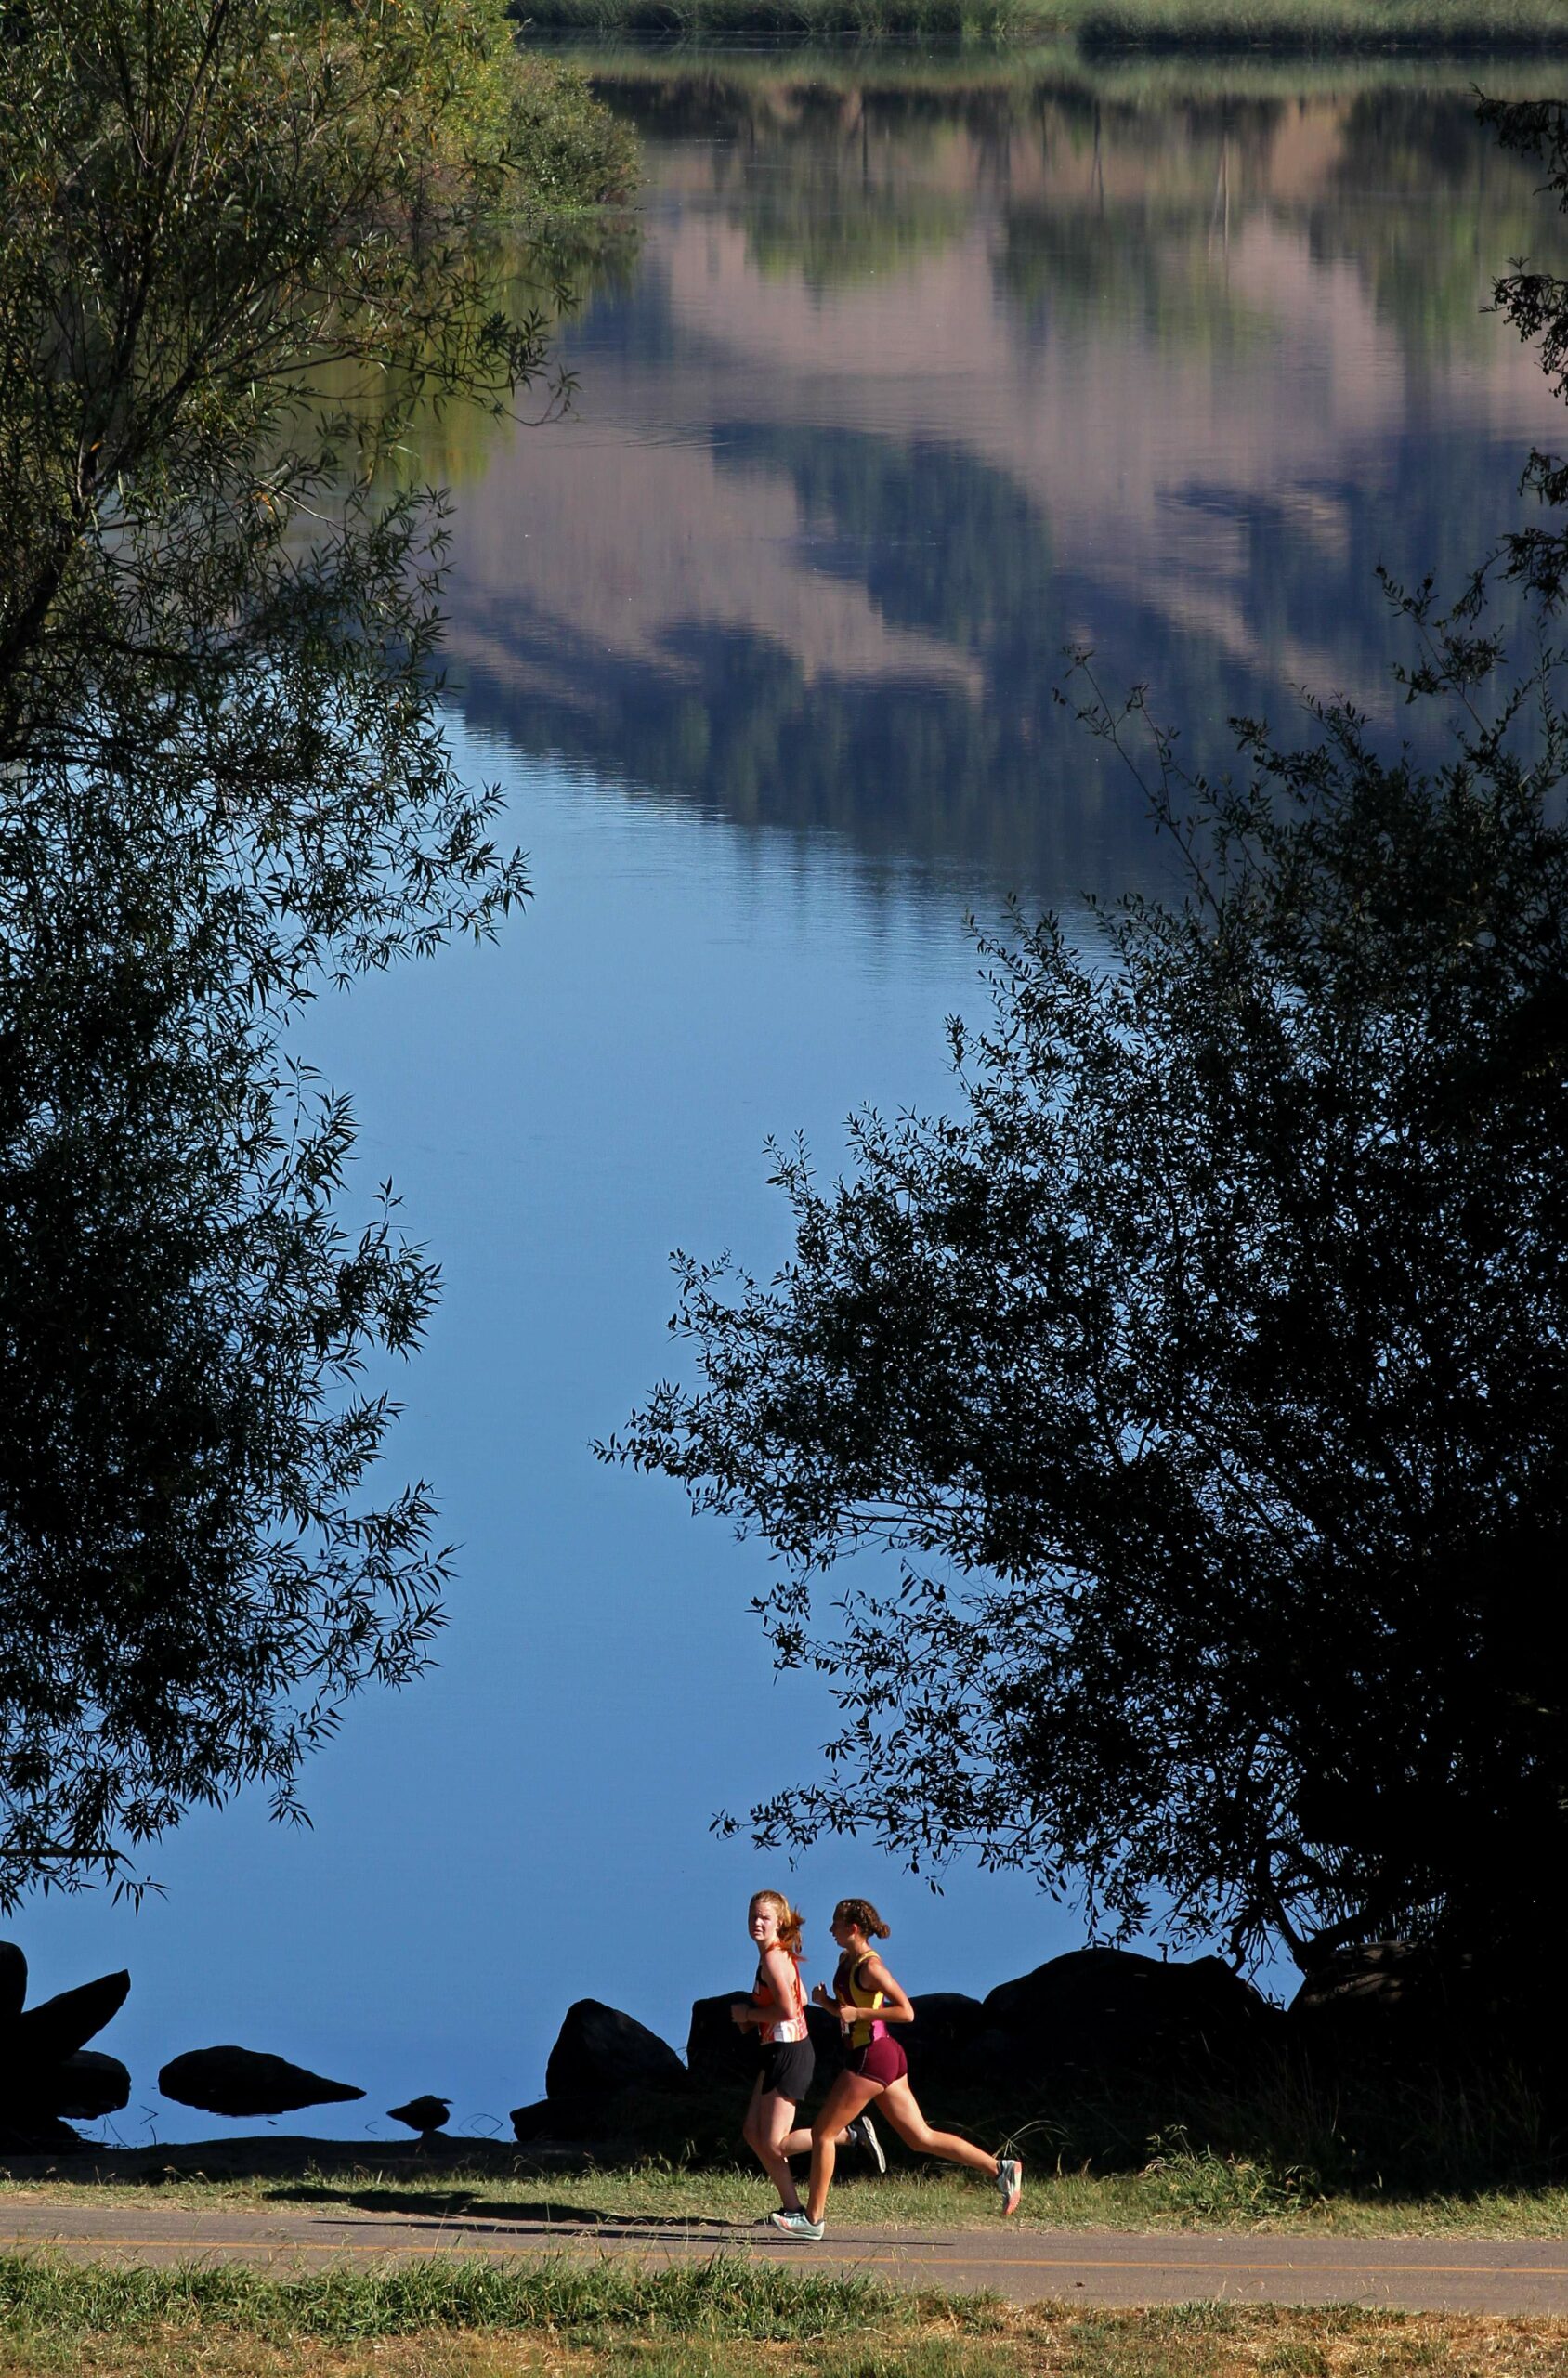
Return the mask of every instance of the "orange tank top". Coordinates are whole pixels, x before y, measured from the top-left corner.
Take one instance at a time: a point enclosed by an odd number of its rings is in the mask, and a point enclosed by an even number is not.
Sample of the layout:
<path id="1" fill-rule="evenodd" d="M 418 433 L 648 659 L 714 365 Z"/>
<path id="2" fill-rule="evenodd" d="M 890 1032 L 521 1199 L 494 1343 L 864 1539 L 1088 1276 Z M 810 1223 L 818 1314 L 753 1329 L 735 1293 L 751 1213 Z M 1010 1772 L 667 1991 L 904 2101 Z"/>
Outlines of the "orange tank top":
<path id="1" fill-rule="evenodd" d="M 761 2008 L 777 2008 L 777 2018 L 762 2025 L 760 2036 L 764 2044 L 802 2042 L 808 2036 L 804 2007 L 804 1995 L 798 1961 L 791 1952 L 794 1988 L 794 2004 L 792 2011 L 787 2013 L 780 2007 L 760 1962 L 753 1992 L 753 2002 Z"/>

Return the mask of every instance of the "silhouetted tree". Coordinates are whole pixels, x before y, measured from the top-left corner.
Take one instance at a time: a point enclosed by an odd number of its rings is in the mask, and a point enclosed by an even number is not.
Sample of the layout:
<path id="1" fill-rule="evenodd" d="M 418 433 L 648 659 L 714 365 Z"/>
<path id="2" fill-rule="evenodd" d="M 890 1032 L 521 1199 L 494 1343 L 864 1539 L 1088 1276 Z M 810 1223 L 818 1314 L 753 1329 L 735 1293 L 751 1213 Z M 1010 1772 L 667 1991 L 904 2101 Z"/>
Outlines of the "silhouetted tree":
<path id="1" fill-rule="evenodd" d="M 526 887 L 520 862 L 490 839 L 497 794 L 459 781 L 439 726 L 436 653 L 443 500 L 377 476 L 421 403 L 508 405 L 545 369 L 544 315 L 509 316 L 494 303 L 496 228 L 530 192 L 598 198 L 627 165 L 626 147 L 574 81 L 518 60 L 500 6 L 289 0 L 36 0 L 6 15 L 0 79 L 0 1298 L 7 1392 L 0 1433 L 0 1904 L 34 1882 L 140 1881 L 131 1853 L 197 1801 L 262 1779 L 290 1811 L 299 1761 L 361 1681 L 412 1674 L 437 1617 L 441 1562 L 422 1483 L 369 1503 L 360 1491 L 393 1409 L 360 1370 L 417 1340 L 436 1276 L 381 1211 L 356 1235 L 334 1211 L 353 1136 L 348 1107 L 283 1063 L 281 1035 L 316 987 L 464 932 L 486 934 Z"/>
<path id="2" fill-rule="evenodd" d="M 333 1211 L 353 1135 L 346 1104 L 278 1065 L 273 1033 L 230 970 L 222 913 L 181 939 L 170 931 L 171 895 L 211 905 L 203 849 L 147 870 L 93 863 L 53 890 L 40 916 L 0 877 L 0 1326 L 7 1385 L 0 1418 L 0 1898 L 11 1902 L 30 1883 L 136 1876 L 126 1854 L 199 1802 L 256 1781 L 271 1786 L 279 1813 L 297 1810 L 295 1770 L 363 1681 L 400 1682 L 419 1667 L 437 1615 L 444 1561 L 430 1544 L 431 1502 L 423 1483 L 370 1504 L 361 1490 L 396 1406 L 359 1379 L 367 1356 L 410 1349 L 434 1298 L 435 1269 L 395 1233 L 387 1192 L 368 1227 L 349 1235 Z"/>
<path id="3" fill-rule="evenodd" d="M 765 1536 L 783 1566 L 763 1610 L 781 1663 L 819 1666 L 845 1712 L 825 1779 L 751 1811 L 765 1842 L 869 1828 L 921 1864 L 961 1848 L 1085 1888 L 1092 1910 L 1135 1928 L 1157 1902 L 1181 1934 L 1226 1933 L 1237 1955 L 1280 1938 L 1301 1964 L 1389 1929 L 1495 1950 L 1566 1944 L 1558 1875 L 1568 1843 L 1568 849 L 1561 656 L 1544 640 L 1527 680 L 1499 700 L 1504 646 L 1484 610 L 1494 579 L 1527 589 L 1548 624 L 1568 576 L 1568 537 L 1552 519 L 1505 540 L 1453 614 L 1389 588 L 1418 645 L 1401 677 L 1410 702 L 1439 705 L 1447 742 L 1431 765 L 1383 747 L 1351 708 L 1320 708 L 1303 751 L 1238 720 L 1242 781 L 1187 775 L 1139 698 L 1113 712 L 1086 673 L 1079 718 L 1136 764 L 1130 734 L 1150 726 L 1150 805 L 1186 863 L 1183 906 L 1127 900 L 1077 940 L 1052 917 L 986 945 L 995 1019 L 978 1039 L 951 1026 L 960 1102 L 950 1116 L 856 1122 L 852 1177 L 823 1187 L 800 1149 L 777 1164 L 794 1220 L 794 1257 L 772 1281 L 683 1260 L 677 1330 L 695 1345 L 699 1385 L 661 1384 L 609 1454 L 682 1479 L 695 1502 Z M 1520 268 L 1498 284 L 1497 302 L 1563 385 L 1568 283 Z M 1568 203 L 1568 108 L 1487 111 Z M 864 1546 L 899 1553 L 899 1570 L 834 1573 L 838 1631 L 818 1630 L 813 1581 Z M 1548 505 L 1568 495 L 1563 464 L 1537 454 L 1528 480 Z"/>
<path id="4" fill-rule="evenodd" d="M 1568 1508 L 1568 836 L 1550 816 L 1568 747 L 1552 699 L 1553 660 L 1494 719 L 1477 702 L 1496 654 L 1407 602 L 1426 646 L 1420 671 L 1465 719 L 1440 770 L 1381 755 L 1354 712 L 1325 710 L 1314 746 L 1291 753 L 1244 723 L 1245 784 L 1184 780 L 1162 735 L 1151 799 L 1185 854 L 1192 891 L 1181 908 L 1127 900 L 1080 941 L 1051 917 L 987 947 L 996 1015 L 980 1039 L 951 1026 L 960 1104 L 947 1117 L 856 1123 L 852 1177 L 822 1187 L 800 1150 L 777 1164 L 795 1225 L 792 1261 L 766 1285 L 725 1264 L 683 1263 L 677 1330 L 695 1346 L 699 1385 L 661 1384 L 611 1453 L 682 1479 L 695 1504 L 763 1534 L 784 1564 L 764 1613 L 780 1661 L 821 1667 L 847 1716 L 824 1780 L 752 1811 L 764 1841 L 869 1828 L 921 1863 L 973 1845 L 986 1861 L 1081 1880 L 1094 1907 L 1134 1927 L 1162 1901 L 1181 1931 L 1225 1931 L 1238 1953 L 1274 1934 L 1306 1965 L 1337 1944 L 1397 1927 L 1487 1939 L 1561 1924 L 1558 1863 L 1568 1844 L 1568 1717 L 1562 1582 Z M 837 1634 L 813 1625 L 812 1579 L 868 1544 L 901 1553 L 898 1574 L 833 1571 Z M 1139 710 L 1112 715 L 1091 693 L 1087 722 L 1124 745 Z"/>

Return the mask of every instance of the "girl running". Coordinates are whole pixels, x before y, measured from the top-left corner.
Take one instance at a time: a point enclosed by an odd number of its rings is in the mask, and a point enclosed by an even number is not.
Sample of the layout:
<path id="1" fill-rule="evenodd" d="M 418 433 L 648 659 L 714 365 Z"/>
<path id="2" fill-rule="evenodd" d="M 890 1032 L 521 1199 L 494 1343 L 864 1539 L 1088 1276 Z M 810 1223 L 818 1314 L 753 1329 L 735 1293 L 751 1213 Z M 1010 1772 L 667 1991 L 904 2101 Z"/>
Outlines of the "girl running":
<path id="1" fill-rule="evenodd" d="M 781 2210 L 801 2216 L 800 2200 L 788 2158 L 812 2151 L 813 2132 L 794 2125 L 797 2106 L 811 2088 L 816 2055 L 809 2037 L 800 1965 L 803 1918 L 781 1893 L 766 1890 L 754 1894 L 749 1907 L 749 1930 L 760 1954 L 752 2000 L 732 2002 L 731 2016 L 738 2027 L 760 2030 L 764 2058 L 744 2120 L 743 2136 L 778 2190 Z M 881 2171 L 886 2166 L 869 2118 L 853 2130 L 837 2127 L 833 2145 L 863 2144 Z"/>
<path id="2" fill-rule="evenodd" d="M 849 1899 L 838 1902 L 830 1929 L 841 1953 L 831 1997 L 820 1984 L 813 1994 L 816 2003 L 833 2008 L 847 2034 L 849 2063 L 833 2084 L 812 2130 L 812 2160 L 807 2208 L 799 2212 L 786 2203 L 769 2217 L 789 2235 L 816 2241 L 823 2236 L 825 2210 L 842 2130 L 875 2099 L 895 2132 L 911 2148 L 988 2174 L 998 2185 L 1005 2215 L 1017 2210 L 1022 2186 L 1021 2162 L 1015 2158 L 999 2159 L 955 2135 L 932 2130 L 926 2122 L 908 2086 L 907 2057 L 888 2027 L 912 2022 L 915 2009 L 870 1943 L 889 1935 L 889 1928 L 868 1900 Z"/>

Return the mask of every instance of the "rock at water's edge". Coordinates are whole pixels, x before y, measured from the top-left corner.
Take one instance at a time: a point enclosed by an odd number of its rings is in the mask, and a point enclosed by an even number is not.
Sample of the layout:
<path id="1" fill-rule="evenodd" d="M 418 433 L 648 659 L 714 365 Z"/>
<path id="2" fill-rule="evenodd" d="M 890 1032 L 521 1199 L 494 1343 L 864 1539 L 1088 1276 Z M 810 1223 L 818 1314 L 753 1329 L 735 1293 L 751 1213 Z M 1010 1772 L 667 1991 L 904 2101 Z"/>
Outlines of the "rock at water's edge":
<path id="1" fill-rule="evenodd" d="M 682 2089 L 689 2085 L 686 2069 L 673 2047 L 633 2017 L 589 1998 L 576 2003 L 568 2009 L 546 2066 L 546 2097 L 551 2100 L 602 2097 L 627 2087 Z"/>
<path id="2" fill-rule="evenodd" d="M 28 2071 L 59 2064 L 81 2049 L 118 2012 L 130 1989 L 130 1974 L 123 1970 L 60 1993 L 21 2014 L 5 2040 L 0 2058 Z"/>
<path id="3" fill-rule="evenodd" d="M 121 2060 L 99 2051 L 81 2050 L 43 2077 L 34 2101 L 44 2113 L 72 2121 L 96 2121 L 123 2109 L 128 2103 L 131 2083 L 130 2071 Z"/>
<path id="4" fill-rule="evenodd" d="M 365 2097 L 361 2089 L 332 2081 L 275 2055 L 231 2045 L 222 2045 L 180 2055 L 162 2069 L 157 2081 L 161 2093 L 177 2102 L 232 2118 L 272 2116 L 314 2105 L 355 2101 Z"/>
<path id="5" fill-rule="evenodd" d="M 749 2086 L 760 2067 L 760 2036 L 754 2027 L 739 2028 L 732 2021 L 729 2009 L 736 2001 L 750 2001 L 751 1992 L 742 1989 L 693 2001 L 686 2049 L 686 2069 L 692 2080 L 699 2084 Z"/>
<path id="6" fill-rule="evenodd" d="M 20 2017 L 25 2001 L 28 1969 L 25 1954 L 17 1943 L 0 1940 L 0 2025 L 8 2024 Z"/>
<path id="7" fill-rule="evenodd" d="M 1013 2043 L 1013 2071 L 1025 2081 L 1073 2067 L 1098 2074 L 1131 2071 L 1183 2075 L 1196 2061 L 1233 2062 L 1279 2034 L 1285 2018 L 1219 1958 L 1166 1962 L 1128 1951 L 1091 1947 L 1055 1957 L 1028 1974 L 994 1989 L 982 2003 L 982 2029 L 1005 2034 Z"/>
<path id="8" fill-rule="evenodd" d="M 964 2077 L 964 2058 L 980 2031 L 982 2019 L 980 2001 L 962 1993 L 923 1993 L 913 1999 L 914 2023 L 899 2027 L 895 2035 L 906 2050 L 912 2080 L 919 2085 L 949 2085 Z"/>

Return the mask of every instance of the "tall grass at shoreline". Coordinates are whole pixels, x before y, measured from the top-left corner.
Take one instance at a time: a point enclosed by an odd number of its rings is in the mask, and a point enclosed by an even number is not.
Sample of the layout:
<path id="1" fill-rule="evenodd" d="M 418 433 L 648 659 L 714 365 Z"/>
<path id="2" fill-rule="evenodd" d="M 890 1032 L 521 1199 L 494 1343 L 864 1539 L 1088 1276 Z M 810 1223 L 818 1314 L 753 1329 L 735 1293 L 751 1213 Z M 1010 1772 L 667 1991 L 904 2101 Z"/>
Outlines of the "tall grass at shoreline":
<path id="1" fill-rule="evenodd" d="M 1483 73 L 1488 93 L 1521 98 L 1552 98 L 1564 89 L 1563 69 L 1548 52 L 1521 50 L 1483 61 L 1458 50 L 1422 55 L 1405 48 L 1336 56 L 1330 53 L 1152 49 L 1084 52 L 1069 40 L 1023 46 L 768 42 L 740 43 L 694 36 L 629 42 L 614 33 L 560 29 L 537 35 L 539 47 L 571 59 L 608 100 L 682 85 L 699 85 L 717 101 L 738 105 L 807 90 L 960 99 L 978 94 L 1013 95 L 1022 109 L 1039 92 L 1132 106 L 1160 106 L 1226 99 L 1300 101 L 1410 90 L 1470 97 Z"/>
<path id="2" fill-rule="evenodd" d="M 1568 10 L 1561 0 L 515 0 L 514 13 L 530 27 L 691 35 L 783 35 L 835 41 L 918 41 L 936 44 L 1010 45 L 1064 40 L 1087 54 L 1125 49 L 1315 51 L 1368 54 L 1404 47 L 1423 52 L 1568 49 Z"/>

